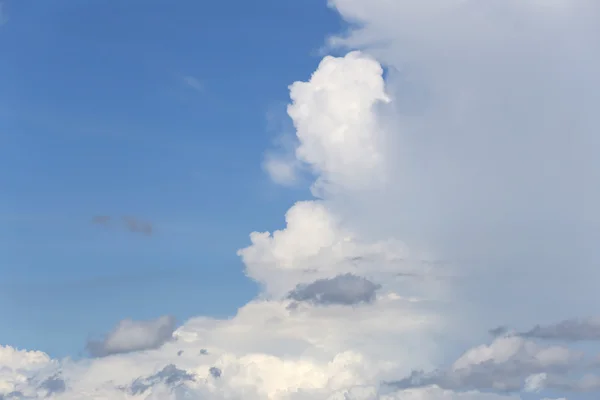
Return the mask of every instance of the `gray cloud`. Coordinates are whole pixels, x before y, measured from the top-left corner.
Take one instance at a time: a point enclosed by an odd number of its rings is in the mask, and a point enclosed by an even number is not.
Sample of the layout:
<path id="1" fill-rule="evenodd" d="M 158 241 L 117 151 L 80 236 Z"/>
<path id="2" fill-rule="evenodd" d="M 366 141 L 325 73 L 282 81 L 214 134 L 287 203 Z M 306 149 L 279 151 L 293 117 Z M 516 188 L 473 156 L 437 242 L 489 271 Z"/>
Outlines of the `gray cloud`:
<path id="1" fill-rule="evenodd" d="M 513 336 L 498 337 L 490 346 L 479 346 L 471 349 L 465 353 L 449 368 L 441 369 L 428 373 L 421 371 L 413 371 L 409 376 L 397 381 L 385 383 L 397 389 L 415 388 L 436 385 L 442 388 L 456 391 L 475 390 L 489 390 L 505 392 L 516 392 L 532 386 L 537 386 L 549 375 L 566 379 L 573 373 L 584 371 L 590 365 L 584 362 L 583 354 L 564 347 L 557 346 L 543 347 L 522 338 Z"/>
<path id="2" fill-rule="evenodd" d="M 537 378 L 537 385 L 536 389 L 549 389 L 562 392 L 595 392 L 600 391 L 600 376 L 593 374 L 586 374 L 578 379 L 571 379 L 560 376 L 549 374 L 540 374 Z"/>
<path id="3" fill-rule="evenodd" d="M 222 373 L 221 369 L 217 367 L 212 367 L 209 369 L 209 373 L 215 378 L 220 378 Z"/>
<path id="4" fill-rule="evenodd" d="M 335 304 L 342 305 L 353 305 L 361 303 L 370 303 L 375 299 L 377 291 L 381 286 L 376 284 L 365 278 L 348 273 L 349 274 L 339 275 L 333 278 L 320 279 L 308 284 L 297 285 L 295 289 L 288 294 L 289 299 L 299 302 L 308 302 L 321 305 L 331 305 Z"/>
<path id="5" fill-rule="evenodd" d="M 147 221 L 141 220 L 135 217 L 131 216 L 123 216 L 117 224 L 134 233 L 141 233 L 148 236 L 152 235 L 154 230 L 153 224 Z M 107 215 L 97 215 L 92 218 L 92 223 L 97 225 L 108 226 L 116 219 Z"/>
<path id="6" fill-rule="evenodd" d="M 387 383 L 397 389 L 402 389 L 422 387 L 436 385 L 442 388 L 455 391 L 480 390 L 491 390 L 503 392 L 517 392 L 523 389 L 524 381 L 531 375 L 548 372 L 548 370 L 568 373 L 568 368 L 560 367 L 545 368 L 541 365 L 517 360 L 512 360 L 501 364 L 490 361 L 483 362 L 472 368 L 457 370 L 442 370 L 427 374 L 423 371 L 413 371 L 411 375 L 398 381 Z"/>
<path id="7" fill-rule="evenodd" d="M 153 225 L 149 222 L 143 221 L 130 216 L 127 216 L 122 218 L 128 230 L 132 232 L 138 233 L 142 233 L 146 235 L 152 235 L 153 231 Z"/>
<path id="8" fill-rule="evenodd" d="M 48 396 L 64 392 L 66 389 L 66 385 L 65 381 L 61 378 L 57 376 L 53 376 L 43 381 L 40 385 L 40 388 L 46 390 Z"/>
<path id="9" fill-rule="evenodd" d="M 102 357 L 114 354 L 124 353 L 154 349 L 158 348 L 171 339 L 176 326 L 174 317 L 170 316 L 163 316 L 154 320 L 142 321 L 135 321 L 128 319 L 120 321 L 116 327 L 101 340 L 92 340 L 88 341 L 86 348 L 90 354 L 95 357 Z"/>
<path id="10" fill-rule="evenodd" d="M 570 341 L 596 341 L 600 340 L 600 318 L 589 317 L 584 319 L 570 319 L 562 321 L 556 324 L 546 325 L 537 325 L 529 331 L 519 333 L 519 335 L 525 337 L 549 340 Z"/>
<path id="11" fill-rule="evenodd" d="M 92 223 L 95 224 L 104 225 L 108 224 L 111 220 L 111 217 L 106 215 L 97 215 L 92 218 Z"/>
<path id="12" fill-rule="evenodd" d="M 194 375 L 182 369 L 177 368 L 174 364 L 169 364 L 155 374 L 148 377 L 142 377 L 135 379 L 127 389 L 130 393 L 134 395 L 143 393 L 153 386 L 161 383 L 172 389 L 173 389 L 185 382 L 194 380 Z"/>
<path id="13" fill-rule="evenodd" d="M 489 330 L 489 334 L 495 337 L 501 336 L 506 334 L 508 331 L 508 329 L 504 326 L 500 326 Z"/>

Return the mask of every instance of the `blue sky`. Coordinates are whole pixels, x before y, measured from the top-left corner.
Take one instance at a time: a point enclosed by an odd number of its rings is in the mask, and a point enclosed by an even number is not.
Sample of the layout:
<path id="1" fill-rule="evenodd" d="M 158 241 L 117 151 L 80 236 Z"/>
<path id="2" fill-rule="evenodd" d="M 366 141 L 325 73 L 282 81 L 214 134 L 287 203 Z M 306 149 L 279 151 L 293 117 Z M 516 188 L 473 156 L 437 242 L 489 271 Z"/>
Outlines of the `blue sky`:
<path id="1" fill-rule="evenodd" d="M 150 318 L 169 313 L 182 320 L 196 314 L 229 315 L 256 293 L 256 285 L 244 277 L 236 249 L 247 245 L 249 232 L 280 227 L 285 210 L 306 192 L 275 187 L 261 170 L 261 157 L 285 122 L 284 105 L 288 98 L 287 86 L 296 80 L 308 78 L 320 59 L 318 51 L 328 34 L 340 31 L 341 19 L 320 0 L 288 1 L 275 0 L 212 2 L 178 1 L 175 8 L 165 0 L 97 1 L 61 1 L 15 0 L 3 3 L 8 20 L 0 30 L 0 238 L 0 319 L 12 322 L 0 325 L 0 342 L 47 351 L 53 356 L 77 355 L 88 336 L 102 334 L 122 318 Z M 132 216 L 153 223 L 153 236 L 94 225 L 90 221 L 95 215 Z"/>

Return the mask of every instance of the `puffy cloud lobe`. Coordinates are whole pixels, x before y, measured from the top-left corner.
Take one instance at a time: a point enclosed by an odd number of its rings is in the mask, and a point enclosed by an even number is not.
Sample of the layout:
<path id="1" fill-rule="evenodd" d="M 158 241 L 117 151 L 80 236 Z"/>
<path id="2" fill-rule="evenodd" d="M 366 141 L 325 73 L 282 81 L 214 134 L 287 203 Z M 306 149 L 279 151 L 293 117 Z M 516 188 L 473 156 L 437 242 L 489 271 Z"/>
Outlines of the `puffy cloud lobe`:
<path id="1" fill-rule="evenodd" d="M 36 396 L 38 393 L 42 395 L 51 394 L 55 392 L 60 392 L 60 383 L 54 373 L 59 366 L 57 362 L 44 353 L 39 351 L 31 351 L 19 350 L 9 346 L 0 346 L 0 398 L 20 398 L 26 396 Z M 35 378 L 40 374 L 51 374 L 49 378 L 45 382 Z M 54 378 L 57 382 L 51 382 Z"/>
<path id="2" fill-rule="evenodd" d="M 339 275 L 333 278 L 320 279 L 308 284 L 298 285 L 294 290 L 289 293 L 288 298 L 300 302 L 310 302 L 314 304 L 327 305 L 333 304 L 346 305 L 353 305 L 363 303 L 370 303 L 375 299 L 377 290 L 381 288 L 381 285 L 375 284 L 368 279 L 347 273 L 349 274 Z"/>
<path id="3" fill-rule="evenodd" d="M 288 108 L 288 113 L 294 124 L 299 144 L 295 151 L 297 160 L 310 166 L 318 178 L 313 188 L 314 193 L 321 196 L 339 186 L 345 189 L 358 189 L 368 187 L 375 182 L 381 182 L 384 173 L 382 151 L 382 143 L 375 108 L 377 104 L 390 101 L 384 90 L 383 69 L 377 61 L 359 52 L 352 52 L 342 58 L 326 56 L 308 82 L 296 82 L 290 86 L 290 95 L 292 102 Z M 277 179 L 285 169 L 280 163 L 272 176 Z"/>
<path id="4" fill-rule="evenodd" d="M 272 232 L 253 232 L 250 236 L 252 244 L 238 252 L 245 264 L 247 275 L 263 285 L 266 294 L 276 298 L 283 298 L 299 284 L 309 284 L 318 279 L 330 278 L 348 273 L 360 275 L 362 271 L 368 270 L 369 276 L 388 281 L 406 272 L 415 272 L 415 266 L 405 261 L 413 256 L 404 243 L 396 239 L 381 240 L 374 242 L 365 240 L 346 226 L 324 201 L 302 201 L 293 205 L 286 214 L 286 228 Z M 439 290 L 444 285 L 440 284 L 436 286 Z M 413 289 L 422 288 L 415 285 Z"/>
<path id="5" fill-rule="evenodd" d="M 97 357 L 102 357 L 110 355 L 158 348 L 171 339 L 175 328 L 175 319 L 170 316 L 163 316 L 154 320 L 142 321 L 136 321 L 128 319 L 119 322 L 117 326 L 100 341 L 94 340 L 87 341 L 87 349 L 92 356 Z"/>

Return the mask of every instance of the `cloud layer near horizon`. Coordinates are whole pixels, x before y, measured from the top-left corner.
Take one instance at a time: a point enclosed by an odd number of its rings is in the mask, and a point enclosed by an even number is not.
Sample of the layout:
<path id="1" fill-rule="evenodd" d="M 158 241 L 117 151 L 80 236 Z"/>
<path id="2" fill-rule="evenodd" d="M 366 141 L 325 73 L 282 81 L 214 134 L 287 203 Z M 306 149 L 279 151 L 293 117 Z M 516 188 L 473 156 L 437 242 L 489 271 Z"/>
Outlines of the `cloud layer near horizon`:
<path id="1" fill-rule="evenodd" d="M 396 1 L 374 0 L 331 0 L 329 4 L 357 26 L 346 37 L 330 39 L 332 45 L 359 49 L 341 57 L 325 57 L 309 80 L 291 84 L 288 113 L 296 129 L 298 147 L 276 158 L 284 172 L 266 168 L 282 184 L 300 169 L 314 174 L 313 200 L 298 202 L 287 212 L 283 230 L 250 233 L 250 245 L 239 251 L 249 277 L 260 283 L 264 291 L 229 320 L 195 317 L 165 336 L 131 321 L 125 330 L 122 323 L 103 341 L 104 357 L 80 361 L 53 360 L 43 353 L 0 347 L 0 399 L 41 398 L 88 399 L 455 400 L 517 400 L 524 391 L 552 398 L 558 392 L 598 391 L 600 379 L 593 374 L 595 349 L 580 350 L 535 340 L 573 337 L 572 329 L 550 328 L 559 321 L 596 313 L 597 253 L 600 190 L 590 183 L 600 178 L 597 158 L 599 121 L 595 110 L 600 90 L 596 75 L 600 65 L 600 3 L 584 0 Z M 489 328 L 500 323 L 522 328 L 526 337 L 501 334 L 489 344 L 481 344 Z M 110 347 L 113 336 L 120 345 Z"/>

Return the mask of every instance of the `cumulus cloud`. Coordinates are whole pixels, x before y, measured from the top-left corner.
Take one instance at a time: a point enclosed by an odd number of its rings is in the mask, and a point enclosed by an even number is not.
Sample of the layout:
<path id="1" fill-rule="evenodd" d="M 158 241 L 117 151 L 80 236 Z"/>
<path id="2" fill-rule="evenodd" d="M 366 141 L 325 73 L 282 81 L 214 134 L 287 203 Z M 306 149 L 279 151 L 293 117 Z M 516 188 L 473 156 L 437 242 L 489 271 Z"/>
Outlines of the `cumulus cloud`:
<path id="1" fill-rule="evenodd" d="M 116 327 L 101 340 L 90 340 L 87 344 L 87 349 L 90 354 L 95 357 L 102 357 L 110 355 L 158 348 L 171 339 L 175 328 L 175 319 L 170 316 L 163 316 L 154 320 L 140 321 L 135 321 L 130 319 L 126 319 L 119 322 Z"/>
<path id="2" fill-rule="evenodd" d="M 319 196 L 326 196 L 328 191 L 334 190 L 332 185 L 353 189 L 368 187 L 375 181 L 379 182 L 383 177 L 383 165 L 381 132 L 375 110 L 376 104 L 388 102 L 389 98 L 385 92 L 382 67 L 373 59 L 357 52 L 352 52 L 343 58 L 325 57 L 308 82 L 296 82 L 290 86 L 290 95 L 292 102 L 288 108 L 288 113 L 294 124 L 299 144 L 295 152 L 296 158 L 310 167 L 318 178 L 313 187 L 313 193 Z"/>
<path id="3" fill-rule="evenodd" d="M 248 246 L 239 250 L 248 277 L 261 284 L 261 293 L 229 319 L 194 317 L 176 329 L 168 319 L 159 324 L 122 323 L 103 339 L 92 343 L 97 355 L 113 355 L 80 361 L 51 360 L 47 355 L 9 350 L 3 360 L 1 396 L 17 393 L 39 399 L 41 382 L 59 373 L 67 389 L 53 397 L 66 400 L 86 398 L 208 399 L 333 400 L 511 400 L 519 398 L 518 391 L 573 391 L 593 391 L 599 388 L 581 353 L 569 347 L 540 345 L 535 339 L 585 337 L 580 326 L 578 335 L 546 327 L 532 330 L 536 335 L 507 335 L 499 329 L 492 344 L 479 346 L 487 328 L 501 322 L 513 327 L 595 312 L 599 256 L 597 251 L 600 195 L 597 155 L 600 53 L 600 2 L 588 0 L 555 1 L 523 0 L 447 1 L 329 0 L 329 4 L 353 25 L 346 36 L 331 39 L 330 45 L 351 49 L 344 57 L 325 57 L 310 78 L 291 84 L 288 114 L 295 128 L 295 147 L 272 174 L 287 184 L 296 166 L 314 173 L 313 200 L 296 202 L 285 215 L 284 226 L 271 232 L 252 232 Z M 122 387 L 131 388 L 132 382 L 142 382 L 137 396 Z M 421 260 L 449 260 L 436 266 Z M 457 359 L 456 350 L 472 347 Z M 290 308 L 290 301 L 302 302 L 302 307 Z M 428 277 L 451 276 L 456 279 L 424 279 Z M 143 231 L 136 222 L 128 228 Z M 362 301 L 360 308 L 347 306 Z"/>

